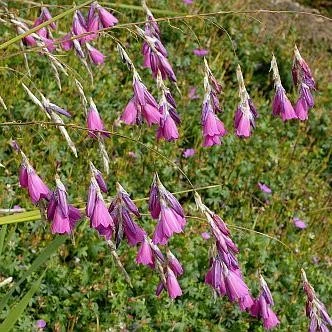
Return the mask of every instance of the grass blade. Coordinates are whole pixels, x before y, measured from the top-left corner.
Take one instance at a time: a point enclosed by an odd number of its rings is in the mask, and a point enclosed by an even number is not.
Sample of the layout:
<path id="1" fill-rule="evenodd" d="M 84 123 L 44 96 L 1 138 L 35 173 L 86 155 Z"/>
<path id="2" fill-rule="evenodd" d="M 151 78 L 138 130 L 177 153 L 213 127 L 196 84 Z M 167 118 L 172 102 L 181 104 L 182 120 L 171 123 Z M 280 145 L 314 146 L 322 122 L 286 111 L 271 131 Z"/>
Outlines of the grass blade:
<path id="1" fill-rule="evenodd" d="M 2 251 L 3 249 L 4 241 L 7 230 L 7 225 L 5 225 L 1 227 L 0 236 L 0 260 L 1 258 Z"/>
<path id="2" fill-rule="evenodd" d="M 7 302 L 15 291 L 16 287 L 20 286 L 27 278 L 49 259 L 50 256 L 66 241 L 67 237 L 63 236 L 58 236 L 42 251 L 34 261 L 30 267 L 24 274 L 22 277 L 8 293 L 1 299 L 0 304 L 0 311 L 2 311 L 6 305 Z"/>
<path id="3" fill-rule="evenodd" d="M 9 332 L 13 328 L 20 316 L 24 311 L 32 298 L 36 292 L 39 288 L 42 280 L 45 274 L 45 271 L 41 276 L 32 286 L 29 290 L 20 301 L 20 302 L 11 309 L 3 323 L 0 326 L 0 332 Z"/>

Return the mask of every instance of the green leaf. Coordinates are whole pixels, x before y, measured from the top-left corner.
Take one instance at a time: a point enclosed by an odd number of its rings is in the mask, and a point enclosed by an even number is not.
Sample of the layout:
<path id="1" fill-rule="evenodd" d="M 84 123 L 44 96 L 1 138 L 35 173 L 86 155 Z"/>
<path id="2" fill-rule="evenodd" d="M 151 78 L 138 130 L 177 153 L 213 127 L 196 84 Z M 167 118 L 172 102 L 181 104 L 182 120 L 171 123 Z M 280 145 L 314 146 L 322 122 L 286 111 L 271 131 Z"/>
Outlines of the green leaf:
<path id="1" fill-rule="evenodd" d="M 24 296 L 19 303 L 12 308 L 4 321 L 0 326 L 0 332 L 8 332 L 12 329 L 19 318 L 21 314 L 22 314 L 37 290 L 40 286 L 42 280 L 45 274 L 45 271 L 41 276 L 32 286 L 29 290 Z"/>
<path id="2" fill-rule="evenodd" d="M 7 229 L 7 225 L 5 225 L 1 227 L 0 236 L 0 259 L 1 257 L 2 251 L 3 249 L 4 241 Z"/>
<path id="3" fill-rule="evenodd" d="M 23 222 L 31 221 L 40 220 L 41 216 L 40 215 L 40 211 L 38 210 L 34 210 L 32 211 L 25 212 L 17 214 L 16 214 L 0 217 L 0 225 L 4 225 L 9 224 Z"/>
<path id="4" fill-rule="evenodd" d="M 0 304 L 0 311 L 2 311 L 13 293 L 14 293 L 15 289 L 19 286 L 34 272 L 43 264 L 47 261 L 52 254 L 66 241 L 67 237 L 63 236 L 58 236 L 44 249 L 34 261 L 30 267 L 24 274 L 20 280 L 14 285 L 17 287 L 14 287 L 1 299 Z"/>

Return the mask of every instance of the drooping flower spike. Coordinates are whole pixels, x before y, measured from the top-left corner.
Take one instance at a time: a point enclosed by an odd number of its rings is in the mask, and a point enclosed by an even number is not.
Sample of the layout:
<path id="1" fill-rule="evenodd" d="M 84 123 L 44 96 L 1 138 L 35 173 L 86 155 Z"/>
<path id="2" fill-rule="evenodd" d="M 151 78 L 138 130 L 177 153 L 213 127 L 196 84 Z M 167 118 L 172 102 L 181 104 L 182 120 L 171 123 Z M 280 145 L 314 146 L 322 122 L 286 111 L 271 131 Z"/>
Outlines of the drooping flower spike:
<path id="1" fill-rule="evenodd" d="M 166 189 L 161 182 L 157 174 L 155 174 L 152 185 L 150 190 L 149 205 L 149 209 L 151 216 L 155 219 L 159 219 L 153 235 L 153 243 L 165 245 L 173 234 L 182 232 L 186 223 L 184 212 L 180 204 L 173 194 L 166 190 Z"/>
<path id="2" fill-rule="evenodd" d="M 314 99 L 312 93 L 316 88 L 316 84 L 309 67 L 305 61 L 302 57 L 296 45 L 295 44 L 294 53 L 294 57 L 292 71 L 293 80 L 294 84 L 298 89 L 299 93 L 299 97 L 294 108 L 297 115 L 299 119 L 304 121 L 308 119 L 308 112 L 314 105 Z"/>
<path id="3" fill-rule="evenodd" d="M 234 120 L 235 132 L 238 137 L 242 137 L 246 138 L 251 136 L 251 128 L 255 128 L 255 119 L 258 115 L 256 108 L 246 89 L 240 65 L 238 65 L 236 73 L 237 74 L 237 78 L 239 85 L 239 92 L 240 102 L 235 113 Z"/>
<path id="4" fill-rule="evenodd" d="M 122 240 L 123 236 L 125 236 L 129 244 L 133 246 L 144 241 L 146 234 L 144 230 L 134 221 L 132 215 L 134 215 L 140 219 L 140 214 L 138 209 L 134 202 L 131 199 L 129 195 L 119 183 L 116 184 L 117 192 L 116 197 L 112 201 L 109 208 L 109 212 L 111 215 L 114 222 L 115 228 L 115 235 L 116 247 L 118 247 Z"/>
<path id="5" fill-rule="evenodd" d="M 179 136 L 177 125 L 179 125 L 181 121 L 179 116 L 176 110 L 176 104 L 174 99 L 170 91 L 163 82 L 160 72 L 158 72 L 157 79 L 157 84 L 161 92 L 161 97 L 159 103 L 159 111 L 162 115 L 157 132 L 157 139 L 163 138 L 168 141 L 177 140 Z"/>
<path id="6" fill-rule="evenodd" d="M 91 176 L 86 209 L 86 214 L 89 219 L 90 217 L 90 227 L 96 229 L 100 235 L 105 237 L 106 240 L 109 240 L 112 236 L 114 229 L 114 223 L 113 219 L 110 214 L 104 201 L 101 191 L 107 192 L 106 184 L 102 177 L 101 173 L 94 166 L 90 161 Z"/>
<path id="7" fill-rule="evenodd" d="M 204 100 L 202 106 L 202 114 L 201 119 L 203 138 L 204 138 L 203 145 L 205 147 L 222 144 L 221 143 L 220 137 L 225 136 L 227 132 L 224 126 L 223 122 L 221 122 L 217 116 L 217 113 L 222 112 L 219 103 L 218 96 L 221 92 L 221 87 L 213 75 L 211 71 L 205 58 L 204 59 L 205 68 L 204 85 L 205 91 Z"/>
<path id="8" fill-rule="evenodd" d="M 255 300 L 253 305 L 250 309 L 250 313 L 254 316 L 262 319 L 263 323 L 265 329 L 269 330 L 274 328 L 280 323 L 278 318 L 272 309 L 274 302 L 269 288 L 262 275 L 260 275 L 260 283 L 261 289 L 259 297 Z"/>
<path id="9" fill-rule="evenodd" d="M 309 332 L 328 332 L 332 326 L 332 320 L 328 313 L 326 308 L 324 304 L 319 300 L 316 294 L 314 289 L 307 279 L 305 271 L 301 269 L 302 276 L 303 288 L 307 298 L 306 305 L 306 315 L 310 321 L 308 329 Z"/>
<path id="10" fill-rule="evenodd" d="M 199 194 L 195 191 L 195 199 L 197 207 L 206 218 L 211 230 L 215 243 L 212 249 L 212 258 L 210 262 L 210 268 L 205 277 L 205 282 L 211 286 L 219 296 L 227 295 L 231 302 L 237 301 L 241 310 L 248 310 L 253 303 L 253 300 L 248 287 L 243 279 L 239 264 L 236 257 L 239 251 L 237 247 L 231 239 L 229 230 L 221 218 L 210 210 L 206 205 L 204 205 Z"/>
<path id="11" fill-rule="evenodd" d="M 283 121 L 287 121 L 288 120 L 298 118 L 291 103 L 286 94 L 286 92 L 282 85 L 276 60 L 275 56 L 273 55 L 271 63 L 271 69 L 273 72 L 274 85 L 276 90 L 272 106 L 272 114 L 275 116 L 280 116 Z"/>
<path id="12" fill-rule="evenodd" d="M 145 120 L 150 127 L 153 124 L 159 124 L 162 117 L 158 109 L 158 105 L 155 99 L 150 93 L 142 82 L 140 77 L 128 55 L 122 47 L 122 46 L 118 44 L 118 50 L 123 61 L 132 70 L 133 74 L 133 89 L 134 95 L 125 108 L 125 109 L 121 116 L 121 120 L 130 125 L 136 124 L 140 124 Z"/>
<path id="13" fill-rule="evenodd" d="M 54 234 L 70 234 L 75 226 L 77 221 L 82 217 L 79 210 L 67 202 L 67 192 L 65 187 L 61 181 L 59 176 L 57 174 L 55 177 L 56 184 L 56 188 L 51 197 L 47 207 L 47 217 L 50 222 L 51 220 L 51 232 Z"/>
<path id="14" fill-rule="evenodd" d="M 23 88 L 27 93 L 30 99 L 38 106 L 43 110 L 47 117 L 55 123 L 60 125 L 59 128 L 60 131 L 64 137 L 69 147 L 77 158 L 77 150 L 66 129 L 63 125 L 64 123 L 60 116 L 58 114 L 65 115 L 63 116 L 69 117 L 72 115 L 66 110 L 50 102 L 43 94 L 39 92 L 41 96 L 42 101 L 39 100 L 30 90 L 23 82 L 22 84 Z"/>
<path id="15" fill-rule="evenodd" d="M 42 199 L 49 200 L 51 196 L 51 191 L 38 175 L 34 169 L 31 165 L 28 159 L 24 153 L 20 150 L 19 150 L 21 154 L 22 158 L 22 164 L 20 169 L 19 178 L 19 182 L 22 188 L 27 188 L 31 201 L 35 204 L 39 203 Z"/>

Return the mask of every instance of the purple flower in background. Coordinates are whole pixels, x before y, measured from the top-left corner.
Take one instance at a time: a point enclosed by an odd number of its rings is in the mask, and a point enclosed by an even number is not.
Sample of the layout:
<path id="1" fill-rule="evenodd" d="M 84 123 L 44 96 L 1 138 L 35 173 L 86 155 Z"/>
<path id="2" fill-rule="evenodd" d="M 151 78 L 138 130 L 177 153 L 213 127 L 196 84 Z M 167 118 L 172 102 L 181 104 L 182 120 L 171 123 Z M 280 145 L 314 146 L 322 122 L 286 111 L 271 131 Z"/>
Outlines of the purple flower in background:
<path id="1" fill-rule="evenodd" d="M 39 320 L 37 320 L 35 326 L 36 324 L 36 328 L 39 329 L 44 329 L 46 326 L 47 325 L 45 320 L 41 319 Z"/>
<path id="2" fill-rule="evenodd" d="M 56 184 L 56 188 L 52 195 L 47 207 L 47 216 L 48 220 L 52 222 L 51 225 L 51 232 L 54 234 L 63 234 L 65 233 L 70 234 L 75 226 L 77 221 L 82 217 L 79 210 L 71 205 L 67 201 L 67 193 L 65 187 L 57 174 L 55 178 Z"/>
<path id="3" fill-rule="evenodd" d="M 265 329 L 271 329 L 275 327 L 280 323 L 277 316 L 273 311 L 272 308 L 274 305 L 272 295 L 263 277 L 261 275 L 260 277 L 261 293 L 254 303 L 250 309 L 250 313 L 254 316 L 263 320 L 263 324 Z"/>
<path id="4" fill-rule="evenodd" d="M 193 0 L 183 0 L 183 3 L 187 5 L 189 5 L 193 4 Z"/>
<path id="5" fill-rule="evenodd" d="M 202 57 L 206 56 L 209 52 L 207 49 L 201 48 L 199 49 L 195 49 L 193 50 L 193 54 L 197 56 Z"/>
<path id="6" fill-rule="evenodd" d="M 195 152 L 196 153 L 195 149 L 191 148 L 187 148 L 189 149 L 185 149 L 183 152 L 183 154 L 182 154 L 184 158 L 189 158 L 193 156 L 194 156 Z"/>
<path id="7" fill-rule="evenodd" d="M 307 228 L 307 224 L 302 220 L 296 217 L 294 217 L 293 220 L 293 222 L 295 226 L 296 227 L 300 229 L 304 229 Z"/>
<path id="8" fill-rule="evenodd" d="M 258 181 L 258 186 L 261 191 L 265 193 L 270 194 L 272 193 L 272 191 L 266 184 L 259 182 Z"/>
<path id="9" fill-rule="evenodd" d="M 211 236 L 209 232 L 203 232 L 202 234 L 201 232 L 201 237 L 205 240 L 211 239 L 210 238 Z"/>
<path id="10" fill-rule="evenodd" d="M 121 116 L 121 120 L 130 125 L 135 124 L 141 124 L 144 118 L 150 127 L 153 124 L 158 124 L 162 117 L 158 109 L 158 105 L 154 98 L 148 91 L 144 84 L 141 81 L 137 73 L 134 71 L 133 87 L 134 95 L 127 105 L 122 115 Z"/>
<path id="11" fill-rule="evenodd" d="M 309 332 L 316 332 L 318 331 L 323 332 L 327 332 L 330 330 L 328 326 L 332 327 L 332 320 L 327 311 L 326 307 L 318 298 L 312 285 L 308 282 L 305 271 L 301 269 L 303 284 L 303 289 L 307 297 L 306 306 L 306 315 L 310 321 L 309 328 Z"/>
<path id="12" fill-rule="evenodd" d="M 191 87 L 189 90 L 188 94 L 188 98 L 191 100 L 199 99 L 199 97 L 197 93 L 197 88 L 195 87 Z"/>
<path id="13" fill-rule="evenodd" d="M 21 152 L 23 160 L 20 170 L 19 179 L 20 187 L 27 188 L 31 201 L 36 205 L 40 200 L 44 199 L 49 200 L 51 195 L 51 191 L 50 190 L 37 174 L 22 151 Z"/>
<path id="14" fill-rule="evenodd" d="M 105 132 L 100 133 L 98 132 L 94 132 L 94 130 L 105 131 L 105 129 L 104 124 L 102 120 L 95 104 L 92 99 L 91 97 L 90 100 L 90 107 L 88 111 L 87 120 L 87 126 L 90 131 L 89 132 L 89 136 L 93 138 L 98 138 L 99 136 L 110 137 L 110 134 Z"/>

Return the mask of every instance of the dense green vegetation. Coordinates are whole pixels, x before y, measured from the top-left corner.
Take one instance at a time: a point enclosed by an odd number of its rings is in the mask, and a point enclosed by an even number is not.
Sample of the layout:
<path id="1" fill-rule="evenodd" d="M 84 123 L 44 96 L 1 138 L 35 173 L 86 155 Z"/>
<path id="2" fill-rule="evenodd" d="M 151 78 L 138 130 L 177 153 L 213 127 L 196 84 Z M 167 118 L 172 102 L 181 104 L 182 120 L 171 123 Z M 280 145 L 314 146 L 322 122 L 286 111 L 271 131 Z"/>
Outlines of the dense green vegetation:
<path id="1" fill-rule="evenodd" d="M 329 82 L 331 64 L 331 39 L 319 38 L 320 25 L 332 25 L 328 20 L 316 21 L 318 34 L 309 38 L 299 25 L 303 16 L 257 13 L 164 21 L 159 23 L 164 43 L 177 76 L 180 93 L 172 86 L 182 120 L 179 141 L 172 143 L 155 140 L 155 128 L 119 126 L 115 123 L 132 94 L 132 76 L 118 56 L 114 37 L 124 44 L 147 87 L 157 97 L 155 83 L 148 70 L 142 67 L 141 41 L 132 28 L 115 28 L 98 39 L 97 46 L 107 56 L 105 65 L 92 68 L 94 80 L 92 85 L 89 75 L 72 53 L 61 52 L 61 60 L 72 68 L 70 77 L 61 76 L 63 89 L 59 91 L 48 61 L 36 52 L 27 53 L 33 79 L 28 79 L 19 45 L 15 44 L 0 52 L 1 95 L 9 110 L 0 110 L 0 122 L 17 121 L 47 121 L 46 117 L 30 100 L 21 86 L 22 82 L 41 91 L 52 101 L 67 108 L 74 116 L 67 122 L 85 126 L 85 117 L 74 81 L 75 76 L 82 82 L 87 96 L 92 96 L 108 129 L 141 141 L 145 146 L 113 135 L 105 144 L 111 159 L 111 171 L 107 179 L 110 198 L 115 194 L 115 184 L 118 180 L 134 198 L 147 198 L 154 171 L 158 172 L 165 186 L 172 192 L 190 189 L 188 182 L 170 161 L 182 168 L 196 188 L 219 184 L 221 186 L 199 191 L 205 204 L 220 215 L 230 227 L 234 239 L 241 251 L 239 257 L 246 282 L 257 296 L 259 272 L 264 274 L 274 296 L 276 312 L 281 321 L 278 331 L 306 331 L 308 323 L 304 310 L 305 299 L 301 287 L 300 269 L 304 268 L 321 299 L 331 313 L 332 280 L 331 275 L 331 128 L 332 86 Z M 211 331 L 264 331 L 261 322 L 242 312 L 225 298 L 213 298 L 212 290 L 203 282 L 209 261 L 208 254 L 210 243 L 199 235 L 209 229 L 205 221 L 189 218 L 185 233 L 171 238 L 170 247 L 184 265 L 185 274 L 179 279 L 184 295 L 172 302 L 164 293 L 159 299 L 154 294 L 158 276 L 145 266 L 137 266 L 134 260 L 137 249 L 123 243 L 117 252 L 132 279 L 133 288 L 129 287 L 114 263 L 106 243 L 90 227 L 86 219 L 80 222 L 72 238 L 58 240 L 55 253 L 15 288 L 15 284 L 24 276 L 35 259 L 55 238 L 44 221 L 14 223 L 0 228 L 0 281 L 11 276 L 15 282 L 0 289 L 1 297 L 13 290 L 5 306 L 0 305 L 0 320 L 5 319 L 10 308 L 18 302 L 44 272 L 41 284 L 15 327 L 14 331 L 33 331 L 37 319 L 45 319 L 48 331 Z M 83 131 L 73 128 L 67 129 L 78 149 L 78 159 L 74 157 L 57 129 L 50 126 L 1 126 L 0 157 L 0 209 L 19 205 L 29 211 L 34 209 L 25 190 L 18 185 L 19 156 L 10 146 L 10 139 L 16 139 L 38 172 L 49 186 L 53 188 L 56 168 L 68 190 L 70 202 L 83 209 L 89 183 L 89 159 L 102 171 L 102 163 L 96 143 Z M 277 57 L 282 81 L 292 100 L 296 99 L 296 92 L 290 81 L 294 42 L 311 67 L 319 88 L 315 96 L 316 104 L 307 122 L 294 121 L 285 124 L 271 115 L 271 103 L 274 93 L 272 78 L 269 72 L 272 53 Z M 222 145 L 211 148 L 202 148 L 200 117 L 203 94 L 203 60 L 192 53 L 197 46 L 207 48 L 210 67 L 223 87 L 222 103 L 224 110 L 221 118 L 229 132 Z M 238 92 L 235 71 L 238 62 L 242 66 L 248 90 L 260 113 L 254 133 L 250 139 L 242 140 L 233 135 L 233 117 L 238 101 Z M 258 8 L 254 1 L 213 1 L 197 1 L 190 7 L 180 1 L 151 1 L 150 6 L 156 17 L 172 17 L 174 13 L 214 12 L 218 10 L 238 10 Z M 121 6 L 119 1 L 113 6 L 120 23 L 144 21 L 144 12 L 128 6 Z M 39 11 L 32 4 L 12 1 L 8 10 L 32 22 Z M 188 216 L 198 216 L 192 193 L 177 195 Z M 8 23 L 0 26 L 1 43 L 15 36 L 15 32 Z M 156 223 L 146 215 L 139 222 L 145 229 L 152 233 Z M 306 220 L 308 227 L 301 231 L 293 225 L 293 216 Z M 72 18 L 67 17 L 59 22 L 59 31 L 67 32 Z M 257 186 L 258 182 L 266 183 L 273 191 L 272 195 L 264 195 Z M 195 148 L 197 152 L 192 158 L 185 159 L 182 155 L 184 148 Z M 188 94 L 190 87 L 196 87 L 199 99 L 190 101 Z M 148 214 L 146 201 L 140 201 L 139 206 L 143 214 Z M 50 10 L 54 16 L 65 9 L 56 6 Z M 68 5 L 73 2 L 61 0 L 48 3 Z M 152 151 L 153 147 L 169 160 L 163 159 Z M 135 152 L 138 158 L 132 158 L 128 152 Z"/>

